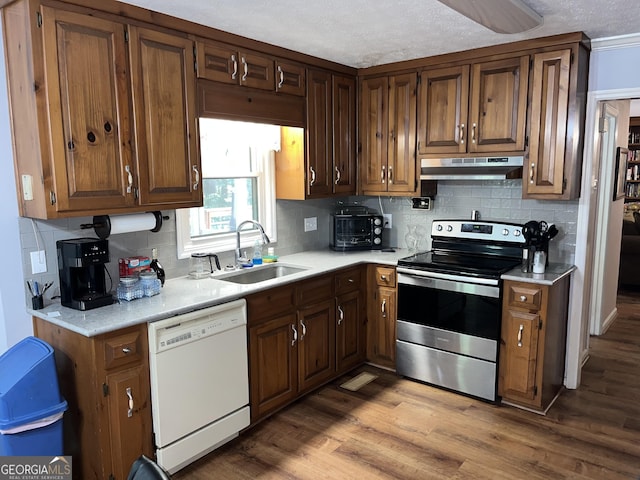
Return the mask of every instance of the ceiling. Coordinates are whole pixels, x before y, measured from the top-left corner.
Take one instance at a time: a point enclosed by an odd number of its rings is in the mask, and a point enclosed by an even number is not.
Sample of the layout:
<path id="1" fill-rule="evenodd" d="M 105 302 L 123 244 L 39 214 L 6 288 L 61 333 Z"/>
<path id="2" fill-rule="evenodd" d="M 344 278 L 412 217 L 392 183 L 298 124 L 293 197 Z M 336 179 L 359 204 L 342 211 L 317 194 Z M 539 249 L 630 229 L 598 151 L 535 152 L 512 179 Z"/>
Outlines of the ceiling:
<path id="1" fill-rule="evenodd" d="M 630 34 L 640 32 L 640 9 L 636 0 L 525 0 L 523 1 L 545 19 L 543 25 L 521 34 L 499 34 L 475 23 L 436 0 L 333 0 L 311 1 L 289 0 L 151 0 L 127 0 L 125 2 L 240 35 L 350 66 L 359 68 L 527 39 L 582 30 L 592 39 Z"/>

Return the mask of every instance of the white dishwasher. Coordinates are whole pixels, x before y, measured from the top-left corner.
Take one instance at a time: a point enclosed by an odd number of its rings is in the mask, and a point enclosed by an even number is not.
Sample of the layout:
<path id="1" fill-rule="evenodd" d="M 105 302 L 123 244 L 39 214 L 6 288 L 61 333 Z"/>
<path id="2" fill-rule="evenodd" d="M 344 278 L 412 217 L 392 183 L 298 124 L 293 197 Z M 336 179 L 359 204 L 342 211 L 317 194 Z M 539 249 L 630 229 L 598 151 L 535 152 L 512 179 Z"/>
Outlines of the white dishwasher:
<path id="1" fill-rule="evenodd" d="M 250 424 L 246 322 L 246 303 L 243 299 L 150 323 L 148 327 L 152 410 L 157 462 L 171 474 L 237 436 L 239 431 Z"/>

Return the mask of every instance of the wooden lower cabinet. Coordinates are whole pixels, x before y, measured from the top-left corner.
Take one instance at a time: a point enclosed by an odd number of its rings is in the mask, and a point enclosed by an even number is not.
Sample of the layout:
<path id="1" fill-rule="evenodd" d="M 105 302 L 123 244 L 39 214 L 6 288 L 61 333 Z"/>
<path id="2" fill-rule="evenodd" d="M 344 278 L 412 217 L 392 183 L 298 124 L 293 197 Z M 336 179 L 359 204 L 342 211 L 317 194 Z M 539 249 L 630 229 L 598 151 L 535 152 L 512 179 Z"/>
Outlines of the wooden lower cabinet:
<path id="1" fill-rule="evenodd" d="M 504 281 L 503 312 L 499 360 L 499 379 L 498 392 L 504 402 L 543 412 L 548 409 L 562 388 L 564 377 L 565 351 L 568 301 L 569 276 L 565 276 L 553 285 L 546 285 L 522 282 Z"/>
<path id="2" fill-rule="evenodd" d="M 364 313 L 364 267 L 356 267 L 254 294 L 247 297 L 249 337 L 250 393 L 251 419 L 254 423 L 281 408 L 300 396 L 331 380 L 365 361 L 366 317 Z"/>
<path id="3" fill-rule="evenodd" d="M 148 355 L 147 325 L 143 324 L 94 337 L 87 337 L 34 317 L 34 333 L 54 348 L 61 392 L 69 406 L 63 417 L 64 443 L 64 453 L 73 457 L 73 477 L 84 480 L 95 479 L 125 480 L 132 463 L 142 454 L 153 457 L 152 419 L 151 413 Z"/>
<path id="4" fill-rule="evenodd" d="M 369 281 L 372 286 L 369 290 L 369 294 L 367 302 L 368 318 L 367 358 L 370 362 L 383 367 L 395 369 L 396 333 L 397 308 L 396 303 L 397 292 L 396 287 L 396 267 L 369 265 Z"/>

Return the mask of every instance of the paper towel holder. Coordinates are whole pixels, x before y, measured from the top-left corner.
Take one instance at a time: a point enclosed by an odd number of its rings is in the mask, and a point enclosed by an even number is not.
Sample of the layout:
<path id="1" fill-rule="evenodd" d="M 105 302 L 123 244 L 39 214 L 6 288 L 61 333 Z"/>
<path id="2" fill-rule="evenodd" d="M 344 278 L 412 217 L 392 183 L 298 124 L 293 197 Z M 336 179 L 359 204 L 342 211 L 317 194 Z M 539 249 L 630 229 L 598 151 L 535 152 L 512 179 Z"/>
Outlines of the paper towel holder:
<path id="1" fill-rule="evenodd" d="M 112 221 L 109 215 L 99 215 L 93 217 L 92 223 L 88 224 L 81 224 L 81 229 L 85 229 L 94 228 L 96 235 L 101 239 L 107 239 L 111 233 L 112 227 Z M 145 215 L 153 215 L 155 222 L 155 226 L 148 230 L 155 233 L 161 230 L 163 220 L 168 220 L 170 216 L 163 216 L 160 211 L 153 211 L 151 212 L 146 212 Z M 121 215 L 117 216 L 114 216 L 114 222 L 121 218 L 130 217 L 127 215 Z M 139 230 L 144 230 L 148 228 L 142 228 Z M 136 231 L 135 229 L 130 231 Z"/>

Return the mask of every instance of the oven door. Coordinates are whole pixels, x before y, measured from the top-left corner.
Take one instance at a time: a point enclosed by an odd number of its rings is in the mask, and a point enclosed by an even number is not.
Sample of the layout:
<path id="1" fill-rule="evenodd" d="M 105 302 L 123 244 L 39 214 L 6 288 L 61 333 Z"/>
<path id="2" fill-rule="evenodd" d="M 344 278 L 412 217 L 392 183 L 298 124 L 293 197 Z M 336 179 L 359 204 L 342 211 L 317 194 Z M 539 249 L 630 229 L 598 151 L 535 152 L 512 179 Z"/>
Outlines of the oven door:
<path id="1" fill-rule="evenodd" d="M 434 278 L 427 272 L 398 268 L 397 374 L 489 400 L 495 400 L 497 385 L 497 360 L 501 313 L 501 299 L 499 280 L 491 280 L 495 285 L 472 283 L 474 279 L 452 276 L 436 273 Z M 490 279 L 480 279 L 484 282 Z"/>

